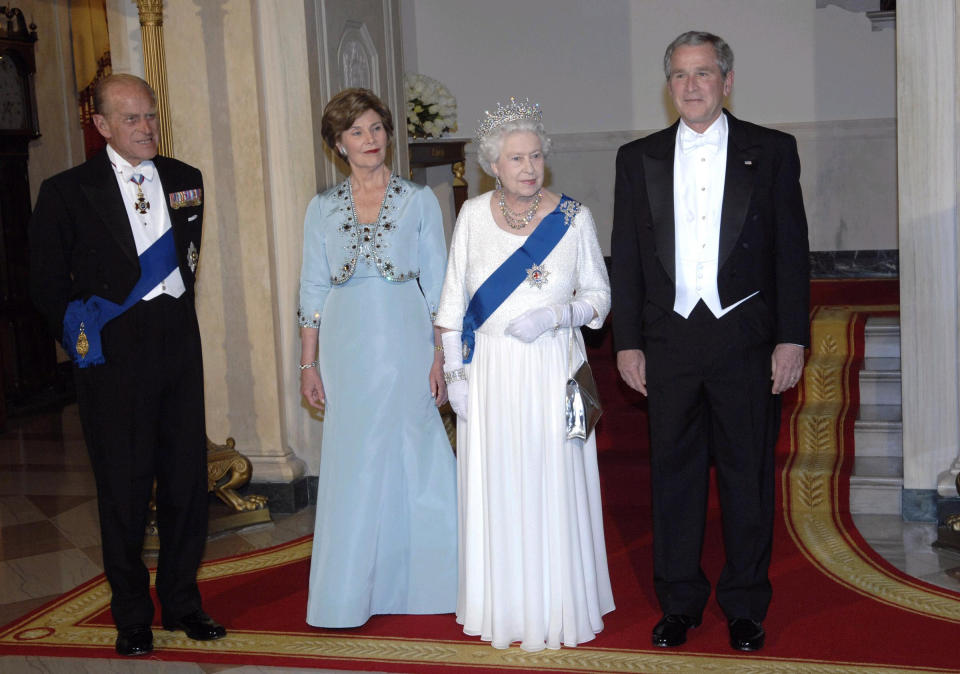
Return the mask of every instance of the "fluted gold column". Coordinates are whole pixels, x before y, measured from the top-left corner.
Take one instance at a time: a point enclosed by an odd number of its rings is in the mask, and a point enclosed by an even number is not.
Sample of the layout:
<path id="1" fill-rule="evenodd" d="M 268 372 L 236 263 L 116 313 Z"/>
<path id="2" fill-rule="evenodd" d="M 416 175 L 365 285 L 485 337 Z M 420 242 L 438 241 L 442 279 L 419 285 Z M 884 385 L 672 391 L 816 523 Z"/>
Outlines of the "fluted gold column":
<path id="1" fill-rule="evenodd" d="M 146 81 L 152 86 L 157 96 L 160 131 L 159 153 L 167 156 L 173 156 L 173 141 L 167 93 L 165 55 L 163 35 L 163 0 L 133 0 L 138 8 L 141 31 L 145 76 Z"/>

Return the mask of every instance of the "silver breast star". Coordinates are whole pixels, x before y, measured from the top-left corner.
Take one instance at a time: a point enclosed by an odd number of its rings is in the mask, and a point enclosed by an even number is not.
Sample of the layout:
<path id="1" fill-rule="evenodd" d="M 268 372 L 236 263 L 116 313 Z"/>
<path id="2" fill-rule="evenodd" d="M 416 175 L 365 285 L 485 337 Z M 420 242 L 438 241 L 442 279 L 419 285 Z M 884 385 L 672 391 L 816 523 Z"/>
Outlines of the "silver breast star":
<path id="1" fill-rule="evenodd" d="M 547 281 L 550 272 L 541 265 L 534 264 L 526 270 L 527 277 L 526 280 L 531 286 L 540 289 Z"/>

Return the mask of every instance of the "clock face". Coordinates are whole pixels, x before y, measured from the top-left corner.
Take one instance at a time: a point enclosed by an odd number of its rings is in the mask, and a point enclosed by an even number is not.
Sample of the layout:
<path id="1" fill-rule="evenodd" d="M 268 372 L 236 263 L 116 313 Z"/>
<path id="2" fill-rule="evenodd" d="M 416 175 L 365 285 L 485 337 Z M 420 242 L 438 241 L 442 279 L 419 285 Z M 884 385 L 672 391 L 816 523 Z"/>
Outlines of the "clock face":
<path id="1" fill-rule="evenodd" d="M 18 130 L 28 128 L 27 112 L 26 93 L 22 78 L 12 58 L 8 55 L 0 54 L 0 130 Z"/>

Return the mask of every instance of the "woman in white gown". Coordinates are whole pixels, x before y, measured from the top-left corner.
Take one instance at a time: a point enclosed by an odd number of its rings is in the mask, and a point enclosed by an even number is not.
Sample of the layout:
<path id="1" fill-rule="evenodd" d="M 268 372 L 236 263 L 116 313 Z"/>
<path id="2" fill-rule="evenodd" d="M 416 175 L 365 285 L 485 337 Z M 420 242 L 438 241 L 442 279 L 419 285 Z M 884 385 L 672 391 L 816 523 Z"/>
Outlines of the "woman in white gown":
<path id="1" fill-rule="evenodd" d="M 454 231 L 443 290 L 435 324 L 443 330 L 444 370 L 451 404 L 457 413 L 459 546 L 457 619 L 465 631 L 504 649 L 517 640 L 529 652 L 590 641 L 603 627 L 602 615 L 614 609 L 605 552 L 595 437 L 591 434 L 585 442 L 566 438 L 564 405 L 565 385 L 570 369 L 568 346 L 573 337 L 574 370 L 586 356 L 578 326 L 601 327 L 610 305 L 609 282 L 590 210 L 568 197 L 543 189 L 544 159 L 550 144 L 543 130 L 539 106 L 513 100 L 482 121 L 476 135 L 481 166 L 498 181 L 498 189 L 465 202 Z"/>

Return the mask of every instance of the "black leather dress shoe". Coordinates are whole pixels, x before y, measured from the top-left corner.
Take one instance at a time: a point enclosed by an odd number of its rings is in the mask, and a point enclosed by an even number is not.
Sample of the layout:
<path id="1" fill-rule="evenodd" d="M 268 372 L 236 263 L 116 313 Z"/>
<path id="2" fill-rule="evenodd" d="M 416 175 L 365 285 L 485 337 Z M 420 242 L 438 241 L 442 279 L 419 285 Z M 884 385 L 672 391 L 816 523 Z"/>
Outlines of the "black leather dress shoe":
<path id="1" fill-rule="evenodd" d="M 163 624 L 164 628 L 169 631 L 180 630 L 184 631 L 187 637 L 194 640 L 203 641 L 220 639 L 226 636 L 226 629 L 207 615 L 201 609 L 176 620 L 170 621 L 164 619 Z"/>
<path id="2" fill-rule="evenodd" d="M 743 651 L 755 651 L 759 650 L 763 647 L 765 639 L 765 633 L 760 622 L 745 618 L 737 618 L 728 620 L 730 639 L 730 644 L 733 649 Z"/>
<path id="3" fill-rule="evenodd" d="M 119 655 L 126 656 L 138 656 L 150 653 L 153 649 L 153 637 L 152 632 L 149 626 L 135 626 L 122 629 L 118 629 L 118 634 L 115 645 L 116 651 Z"/>
<path id="4" fill-rule="evenodd" d="M 652 634 L 652 642 L 655 647 L 674 647 L 685 643 L 688 629 L 699 626 L 700 619 L 680 614 L 665 614 L 653 629 Z"/>

